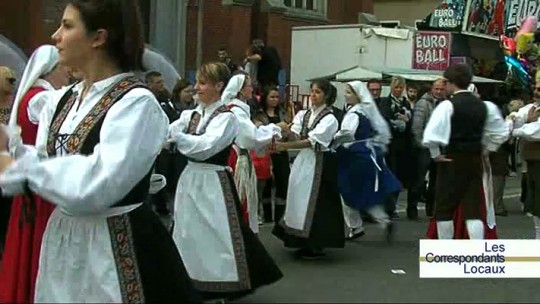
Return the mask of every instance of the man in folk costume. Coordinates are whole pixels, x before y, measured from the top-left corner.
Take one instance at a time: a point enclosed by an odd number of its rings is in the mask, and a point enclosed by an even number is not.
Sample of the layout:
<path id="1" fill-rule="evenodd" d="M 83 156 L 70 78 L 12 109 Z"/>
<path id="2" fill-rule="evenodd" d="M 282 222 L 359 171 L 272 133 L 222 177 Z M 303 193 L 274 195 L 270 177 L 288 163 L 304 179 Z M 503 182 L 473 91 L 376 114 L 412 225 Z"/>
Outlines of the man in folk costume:
<path id="1" fill-rule="evenodd" d="M 519 137 L 523 140 L 522 153 L 523 160 L 526 162 L 527 170 L 527 194 L 525 199 L 530 207 L 530 211 L 533 215 L 535 231 L 535 238 L 540 240 L 540 122 L 539 118 L 540 104 L 540 80 L 536 78 L 536 83 L 534 87 L 533 102 L 523 107 L 516 112 L 511 113 L 508 118 L 513 129 L 512 136 Z"/>
<path id="2" fill-rule="evenodd" d="M 482 196 L 483 200 L 480 204 L 480 209 L 481 219 L 484 225 L 484 239 L 498 239 L 494 206 L 494 194 L 491 162 L 489 158 L 494 155 L 492 152 L 490 156 L 484 155 L 482 160 L 483 164 L 482 185 Z M 464 216 L 463 205 L 459 205 L 456 209 L 453 216 L 454 228 L 454 239 L 468 239 L 469 237 Z M 431 239 L 438 239 L 438 234 L 437 221 L 433 216 L 429 222 L 426 236 Z M 468 86 L 468 91 L 472 92 L 477 97 L 479 97 L 478 93 L 474 84 Z M 435 164 L 439 164 L 436 161 Z"/>
<path id="3" fill-rule="evenodd" d="M 496 105 L 487 101 L 481 101 L 474 92 L 467 90 L 471 83 L 473 75 L 471 69 L 466 65 L 460 64 L 451 66 L 445 71 L 444 76 L 447 80 L 447 91 L 453 97 L 440 103 L 433 113 L 426 127 L 423 137 L 423 144 L 430 149 L 431 156 L 438 164 L 435 209 L 435 216 L 438 239 L 466 238 L 458 234 L 463 224 L 466 228 L 466 235 L 471 239 L 485 239 L 485 228 L 482 220 L 482 203 L 487 200 L 493 209 L 490 195 L 491 191 L 484 190 L 485 200 L 482 194 L 484 189 L 491 187 L 490 172 L 486 178 L 484 172 L 489 170 L 489 160 L 486 154 L 496 151 L 500 145 L 508 139 L 509 129 Z M 494 228 L 495 220 L 487 213 L 488 228 Z M 461 210 L 457 216 L 464 218 L 454 222 L 457 210 Z M 441 154 L 441 146 L 445 147 L 446 155 Z"/>
<path id="4" fill-rule="evenodd" d="M 257 183 L 256 172 L 250 156 L 250 150 L 260 150 L 270 145 L 275 137 L 281 139 L 281 128 L 274 124 L 257 127 L 251 120 L 250 110 L 249 106 L 244 100 L 251 97 L 252 93 L 251 80 L 249 76 L 242 73 L 232 76 L 222 95 L 222 100 L 229 110 L 235 115 L 239 122 L 240 127 L 240 131 L 234 143 L 228 163 L 234 172 L 234 178 L 238 193 L 243 206 L 244 218 L 248 220 L 251 228 L 256 233 L 258 233 L 258 206 Z"/>
<path id="5" fill-rule="evenodd" d="M 54 206 L 36 195 L 28 194 L 32 196 L 32 202 L 25 195 L 18 195 L 14 197 L 6 242 L 6 248 L 3 258 L 3 265 L 0 275 L 0 302 L 29 302 L 33 300 L 35 281 L 37 274 L 40 249 L 43 236 L 50 214 L 54 210 Z M 68 74 L 66 68 L 58 64 L 58 49 L 51 45 L 45 45 L 38 48 L 32 55 L 25 69 L 15 98 L 9 123 L 14 134 L 10 143 L 11 151 L 16 151 L 15 147 L 21 144 L 28 145 L 34 145 L 37 137 L 41 111 L 48 99 L 47 91 L 51 92 L 68 83 Z"/>

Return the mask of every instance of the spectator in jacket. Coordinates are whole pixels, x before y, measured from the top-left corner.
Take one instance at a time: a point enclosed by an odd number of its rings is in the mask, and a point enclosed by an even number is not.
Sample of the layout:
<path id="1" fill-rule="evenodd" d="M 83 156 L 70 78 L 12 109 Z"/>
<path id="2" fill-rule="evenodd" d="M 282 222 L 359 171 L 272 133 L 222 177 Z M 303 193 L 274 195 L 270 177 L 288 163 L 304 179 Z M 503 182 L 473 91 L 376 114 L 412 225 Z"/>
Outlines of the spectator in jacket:
<path id="1" fill-rule="evenodd" d="M 380 106 L 381 95 L 382 91 L 382 84 L 380 80 L 376 79 L 369 79 L 367 83 L 368 89 L 370 92 L 375 102 L 378 107 Z"/>
<path id="2" fill-rule="evenodd" d="M 434 109 L 438 103 L 445 99 L 446 91 L 446 80 L 442 77 L 435 80 L 432 85 L 431 90 L 423 95 L 415 104 L 413 119 L 411 128 L 413 139 L 413 156 L 416 157 L 416 175 L 413 182 L 413 186 L 411 187 L 407 205 L 407 215 L 409 219 L 414 220 L 418 219 L 418 214 L 417 205 L 425 189 L 425 176 L 429 170 L 429 181 L 426 196 L 426 212 L 427 216 L 433 216 L 433 208 L 435 185 L 435 165 L 430 156 L 429 150 L 422 145 L 422 139 L 425 128 Z"/>
<path id="3" fill-rule="evenodd" d="M 388 152 L 386 156 L 387 165 L 400 181 L 405 188 L 409 188 L 412 174 L 411 173 L 414 166 L 411 165 L 411 136 L 410 129 L 412 114 L 411 109 L 408 102 L 404 96 L 404 90 L 406 86 L 405 79 L 401 77 L 393 77 L 390 85 L 391 91 L 389 96 L 381 99 L 379 108 L 382 115 L 388 123 L 390 127 L 392 136 L 392 140 L 388 148 Z M 395 213 L 395 206 L 399 193 L 394 194 L 393 198 L 388 203 L 388 211 L 394 217 L 398 217 Z"/>
<path id="4" fill-rule="evenodd" d="M 266 45 L 261 39 L 255 39 L 252 43 L 252 54 L 246 57 L 245 62 L 250 62 L 253 64 L 257 64 L 257 81 L 261 89 L 263 89 L 268 86 L 279 86 L 279 72 L 282 67 L 281 59 L 275 47 Z"/>

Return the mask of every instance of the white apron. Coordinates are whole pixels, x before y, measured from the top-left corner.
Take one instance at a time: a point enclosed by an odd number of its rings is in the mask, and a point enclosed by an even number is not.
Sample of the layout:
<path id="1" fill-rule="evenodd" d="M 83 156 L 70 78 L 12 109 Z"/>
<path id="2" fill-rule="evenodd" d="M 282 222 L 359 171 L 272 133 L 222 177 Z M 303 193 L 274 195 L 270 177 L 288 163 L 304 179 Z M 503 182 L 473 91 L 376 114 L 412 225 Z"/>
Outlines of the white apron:
<path id="1" fill-rule="evenodd" d="M 236 207 L 229 179 L 226 174 L 227 167 L 210 164 L 189 162 L 179 180 L 175 201 L 173 237 L 194 285 L 198 290 L 211 292 L 244 290 L 249 288 L 250 282 L 242 235 L 239 224 L 242 219 Z"/>
<path id="2" fill-rule="evenodd" d="M 313 149 L 308 148 L 300 151 L 293 163 L 289 179 L 289 185 L 287 195 L 287 201 L 285 214 L 283 218 L 284 229 L 290 234 L 301 237 L 309 237 L 311 226 L 316 204 L 322 171 L 322 158 L 323 156 L 321 152 L 316 153 Z"/>
<path id="3" fill-rule="evenodd" d="M 238 148 L 235 145 L 234 148 L 238 156 L 235 171 L 234 178 L 237 191 L 241 202 L 245 199 L 247 202 L 247 206 L 249 221 L 249 225 L 254 234 L 259 232 L 258 204 L 259 205 L 257 189 L 257 181 L 256 172 L 253 163 L 250 158 L 246 155 L 241 154 Z"/>
<path id="4" fill-rule="evenodd" d="M 143 204 L 138 204 L 122 207 L 112 208 L 101 214 L 85 215 L 68 215 L 59 208 L 55 209 L 50 218 L 43 238 L 34 298 L 36 303 L 122 303 L 122 297 L 118 271 L 110 271 L 117 269 L 109 227 L 108 218 L 129 213 Z"/>
<path id="5" fill-rule="evenodd" d="M 494 209 L 493 194 L 493 183 L 492 178 L 491 167 L 489 159 L 489 156 L 483 154 L 482 158 L 484 171 L 483 169 L 483 187 L 485 199 L 486 209 L 486 223 L 489 229 L 493 229 L 496 225 L 496 218 Z"/>

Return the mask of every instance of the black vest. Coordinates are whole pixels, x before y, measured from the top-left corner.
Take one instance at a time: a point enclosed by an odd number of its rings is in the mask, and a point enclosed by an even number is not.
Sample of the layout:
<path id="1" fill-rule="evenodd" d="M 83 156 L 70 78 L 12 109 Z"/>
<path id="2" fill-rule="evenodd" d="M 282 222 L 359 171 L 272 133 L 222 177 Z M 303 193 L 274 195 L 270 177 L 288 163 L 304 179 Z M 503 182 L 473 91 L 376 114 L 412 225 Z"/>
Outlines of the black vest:
<path id="1" fill-rule="evenodd" d="M 100 131 L 108 110 L 126 94 L 131 90 L 138 87 L 147 87 L 136 78 L 128 76 L 118 82 L 110 89 L 105 94 L 84 119 L 75 130 L 73 134 L 63 135 L 59 133 L 60 128 L 75 102 L 77 96 L 71 89 L 66 92 L 59 102 L 51 122 L 48 141 L 48 152 L 49 156 L 55 156 L 58 145 L 64 146 L 69 153 L 85 155 L 90 155 L 93 151 L 95 147 L 100 141 Z M 111 207 L 125 206 L 139 203 L 145 200 L 149 191 L 152 168 L 133 189 L 125 195 L 122 199 Z"/>
<path id="2" fill-rule="evenodd" d="M 225 106 L 219 106 L 211 115 L 210 113 L 211 117 L 204 123 L 198 133 L 197 131 L 201 118 L 202 118 L 200 114 L 195 111 L 193 111 L 188 127 L 187 134 L 199 136 L 205 133 L 207 127 L 213 119 L 222 113 L 231 112 L 229 108 Z M 226 166 L 228 162 L 228 159 L 231 153 L 232 141 L 231 144 L 216 154 L 207 159 L 202 161 L 194 159 L 188 157 L 187 159 L 192 162 L 200 163 L 204 163 L 222 166 Z"/>
<path id="3" fill-rule="evenodd" d="M 453 114 L 451 120 L 451 131 L 450 140 L 446 150 L 449 153 L 482 153 L 482 140 L 483 132 L 487 115 L 487 109 L 484 102 L 469 92 L 461 92 L 454 95 L 450 100 L 453 105 Z"/>

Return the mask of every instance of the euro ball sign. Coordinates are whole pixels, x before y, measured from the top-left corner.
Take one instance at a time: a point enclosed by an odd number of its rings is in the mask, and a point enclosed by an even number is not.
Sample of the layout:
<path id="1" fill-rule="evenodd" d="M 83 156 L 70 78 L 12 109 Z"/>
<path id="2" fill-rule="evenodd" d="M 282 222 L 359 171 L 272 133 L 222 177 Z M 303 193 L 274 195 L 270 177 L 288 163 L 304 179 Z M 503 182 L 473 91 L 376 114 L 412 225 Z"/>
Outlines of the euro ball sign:
<path id="1" fill-rule="evenodd" d="M 446 53 L 448 51 L 449 45 L 449 40 L 447 36 L 438 34 L 417 34 L 415 41 L 415 61 L 416 65 L 426 65 L 441 64 L 447 62 Z"/>

